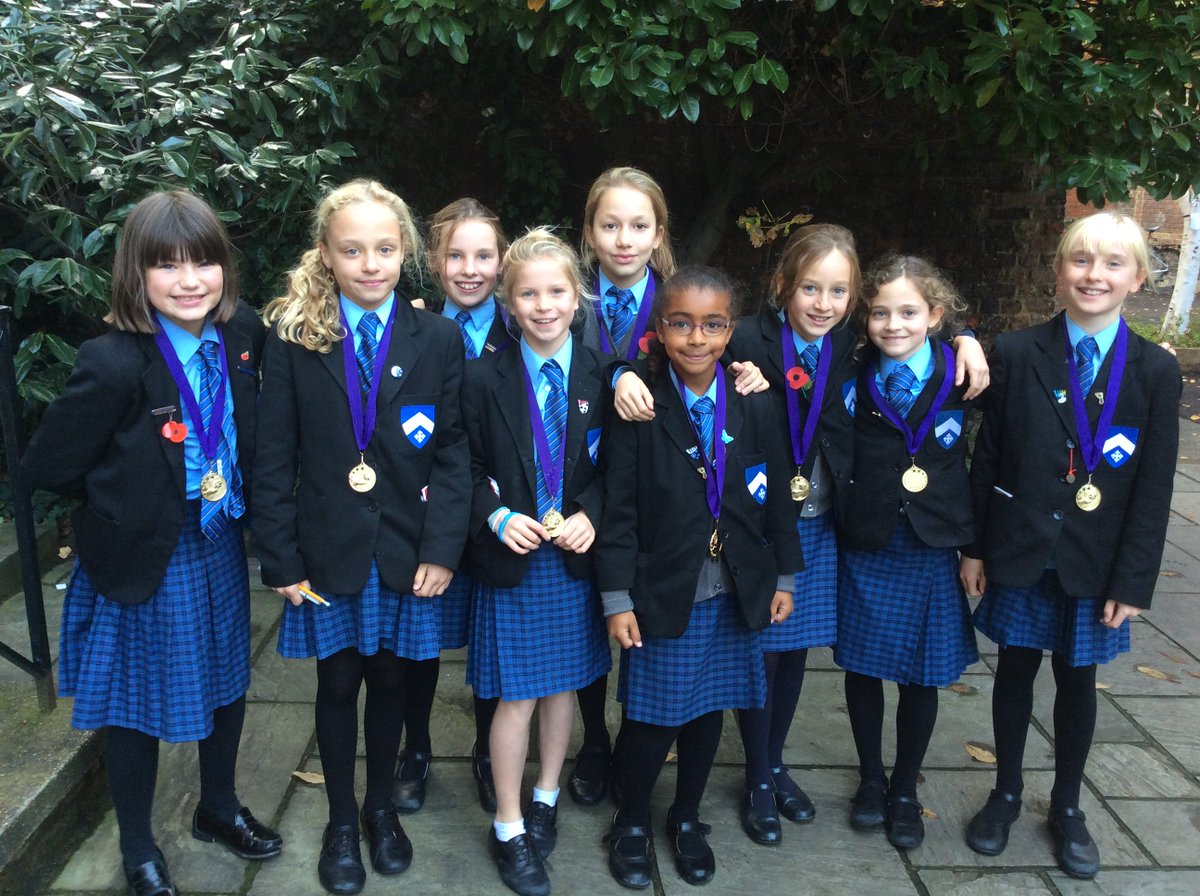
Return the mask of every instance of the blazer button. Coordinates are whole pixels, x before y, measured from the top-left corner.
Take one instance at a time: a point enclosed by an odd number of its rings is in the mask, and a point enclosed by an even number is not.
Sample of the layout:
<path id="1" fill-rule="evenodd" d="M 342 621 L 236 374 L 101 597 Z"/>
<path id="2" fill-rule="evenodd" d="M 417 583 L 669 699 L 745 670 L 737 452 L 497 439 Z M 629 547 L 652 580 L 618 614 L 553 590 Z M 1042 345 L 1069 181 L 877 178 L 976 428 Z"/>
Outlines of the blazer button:
<path id="1" fill-rule="evenodd" d="M 370 501 L 367 506 L 369 511 L 376 512 L 380 509 L 378 503 L 374 501 Z"/>
<path id="2" fill-rule="evenodd" d="M 1057 510 L 1052 513 L 1052 518 L 1056 520 L 1062 520 L 1064 515 L 1061 510 Z"/>

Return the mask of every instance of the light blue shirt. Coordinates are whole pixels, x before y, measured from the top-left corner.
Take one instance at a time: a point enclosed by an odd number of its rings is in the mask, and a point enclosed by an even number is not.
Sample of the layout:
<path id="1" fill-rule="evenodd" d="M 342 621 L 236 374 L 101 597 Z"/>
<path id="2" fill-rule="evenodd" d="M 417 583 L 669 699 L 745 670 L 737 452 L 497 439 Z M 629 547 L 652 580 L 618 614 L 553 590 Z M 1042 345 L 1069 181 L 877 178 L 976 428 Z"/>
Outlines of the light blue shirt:
<path id="1" fill-rule="evenodd" d="M 187 381 L 199 405 L 201 399 L 203 360 L 199 352 L 201 342 L 205 340 L 218 341 L 217 329 L 211 321 L 206 321 L 200 339 L 156 312 L 156 317 L 181 363 Z M 173 418 L 187 426 L 187 435 L 183 441 L 187 495 L 188 500 L 200 499 L 200 480 L 210 464 L 200 447 L 199 437 L 181 396 L 178 411 Z M 233 414 L 233 399 L 229 377 L 225 379 L 225 408 L 221 426 L 223 438 L 229 444 L 231 461 L 237 463 L 237 437 Z M 228 481 L 233 473 L 227 470 L 221 472 Z M 159 424 L 166 422 L 165 417 Z"/>
<path id="2" fill-rule="evenodd" d="M 568 337 L 558 351 L 549 359 L 544 359 L 530 348 L 522 336 L 520 344 L 522 358 L 534 389 L 535 396 L 539 410 L 544 414 L 546 400 L 551 387 L 549 380 L 544 374 L 543 365 L 552 359 L 556 361 L 562 371 L 564 391 L 568 391 L 570 368 L 573 352 L 573 339 Z"/>
<path id="3" fill-rule="evenodd" d="M 361 337 L 358 331 L 359 322 L 369 312 L 343 295 L 340 298 L 341 307 L 346 318 L 349 330 L 353 338 L 356 353 L 359 348 Z M 376 340 L 381 339 L 385 322 L 390 318 L 395 301 L 394 293 L 373 312 L 378 316 L 380 323 L 376 328 Z"/>
<path id="4" fill-rule="evenodd" d="M 716 401 L 716 375 L 709 387 L 702 396 L 696 394 L 686 386 L 683 387 L 683 394 L 685 406 L 690 416 L 692 407 L 702 397 L 708 397 L 713 403 L 715 409 Z M 676 373 L 673 367 L 669 367 L 669 373 L 673 383 L 679 388 L 680 382 Z"/>
<path id="5" fill-rule="evenodd" d="M 794 329 L 789 327 L 789 329 L 792 335 L 798 361 L 800 356 L 809 345 L 815 345 L 819 351 L 821 347 L 821 339 L 811 342 L 804 340 Z M 779 318 L 782 323 L 786 321 L 786 312 L 780 309 Z"/>
<path id="6" fill-rule="evenodd" d="M 465 324 L 465 329 L 473 345 L 476 357 L 483 357 L 487 336 L 492 326 L 496 313 L 496 307 L 494 295 L 490 295 L 486 300 L 470 309 L 464 309 L 447 296 L 442 311 L 442 316 L 453 321 L 459 312 L 465 310 L 471 318 Z"/>
<path id="7" fill-rule="evenodd" d="M 905 363 L 880 354 L 880 365 L 876 378 L 876 382 L 881 394 L 886 395 L 886 382 L 889 375 L 901 364 L 906 364 L 917 379 L 910 390 L 914 398 L 918 397 L 933 373 L 935 367 L 931 341 L 927 336 L 923 345 Z"/>
<path id="8" fill-rule="evenodd" d="M 614 285 L 600 267 L 598 271 L 599 293 L 603 315 L 608 326 L 612 326 L 612 319 L 608 309 L 609 304 L 612 300 L 607 293 L 608 289 Z M 647 266 L 644 276 L 635 284 L 629 288 L 634 297 L 634 301 L 630 309 L 635 321 L 640 310 L 643 299 L 648 286 L 651 273 Z M 634 338 L 631 331 L 630 338 Z M 641 334 L 636 334 L 639 339 Z"/>
<path id="9" fill-rule="evenodd" d="M 1093 371 L 1093 379 L 1097 376 L 1102 365 L 1115 340 L 1120 324 L 1120 318 L 1104 329 L 1093 335 L 1093 338 L 1096 342 L 1098 350 L 1092 359 Z M 1079 342 L 1088 334 L 1067 316 L 1064 316 L 1066 323 L 1068 337 L 1073 353 L 1077 347 Z"/>

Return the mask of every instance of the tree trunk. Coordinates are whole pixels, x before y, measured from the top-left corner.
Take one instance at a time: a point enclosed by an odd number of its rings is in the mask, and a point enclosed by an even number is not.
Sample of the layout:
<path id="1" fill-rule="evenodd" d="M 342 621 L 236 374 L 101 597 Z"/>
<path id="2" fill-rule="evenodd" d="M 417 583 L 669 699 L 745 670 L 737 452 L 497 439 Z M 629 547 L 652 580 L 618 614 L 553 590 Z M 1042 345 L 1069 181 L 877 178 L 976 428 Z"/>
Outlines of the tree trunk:
<path id="1" fill-rule="evenodd" d="M 1190 315 L 1200 273 L 1200 196 L 1193 189 L 1179 201 L 1184 213 L 1185 223 L 1181 245 L 1179 265 L 1171 299 L 1163 321 L 1162 330 L 1164 338 L 1169 339 L 1171 335 L 1184 335 L 1188 330 Z"/>

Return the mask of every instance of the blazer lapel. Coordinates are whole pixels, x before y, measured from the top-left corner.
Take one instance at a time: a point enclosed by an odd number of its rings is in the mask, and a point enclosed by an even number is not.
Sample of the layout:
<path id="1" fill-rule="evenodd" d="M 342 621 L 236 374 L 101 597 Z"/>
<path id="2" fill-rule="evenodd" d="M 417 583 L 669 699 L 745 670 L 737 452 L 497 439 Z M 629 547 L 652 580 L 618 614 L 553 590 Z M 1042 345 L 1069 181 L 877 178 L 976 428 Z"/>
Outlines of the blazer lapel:
<path id="1" fill-rule="evenodd" d="M 656 408 L 656 419 L 661 419 L 663 428 L 669 439 L 686 458 L 691 466 L 698 471 L 703 470 L 698 439 L 683 403 L 668 373 L 663 371 L 655 386 L 654 393 Z M 714 433 L 714 438 L 719 438 L 719 434 Z"/>
<path id="2" fill-rule="evenodd" d="M 1073 439 L 1078 438 L 1070 402 L 1069 368 L 1066 363 L 1062 329 L 1063 325 L 1061 313 L 1040 327 L 1035 336 L 1035 342 L 1040 350 L 1035 356 L 1033 365 L 1035 374 L 1044 391 L 1045 399 L 1053 405 L 1059 420 L 1068 436 Z"/>
<path id="3" fill-rule="evenodd" d="M 768 358 L 771 365 L 777 372 L 780 380 L 786 384 L 786 372 L 783 366 L 783 359 L 780 338 L 782 330 L 782 323 L 774 311 L 768 309 L 759 314 L 758 322 L 761 336 L 765 344 L 765 354 Z M 783 332 L 784 337 L 791 334 Z"/>
<path id="4" fill-rule="evenodd" d="M 602 391 L 601 377 L 593 356 L 584 350 L 577 338 L 573 349 L 567 394 L 568 403 L 566 428 L 563 450 L 564 466 L 563 479 L 564 485 L 570 482 L 585 442 L 588 430 L 600 425 L 603 411 L 600 405 Z"/>
<path id="5" fill-rule="evenodd" d="M 254 357 L 251 340 L 248 335 L 231 323 L 222 328 L 222 335 L 231 388 L 234 398 L 234 416 L 239 433 L 246 431 L 247 424 L 251 421 L 250 410 L 253 406 L 257 395 L 258 379 L 257 374 L 259 359 Z"/>
<path id="6" fill-rule="evenodd" d="M 537 471 L 527 397 L 523 372 L 524 363 L 520 351 L 515 350 L 504 353 L 496 367 L 496 380 L 492 388 L 494 399 L 500 409 L 502 417 L 508 427 L 530 490 L 531 496 L 536 503 L 537 489 Z"/>
<path id="7" fill-rule="evenodd" d="M 150 409 L 174 408 L 174 413 L 154 415 L 151 423 L 157 432 L 170 417 L 192 429 L 192 422 L 181 402 L 181 395 L 168 367 L 152 337 L 147 337 L 140 342 L 147 362 L 142 379 Z M 181 498 L 187 500 L 186 474 L 183 443 L 170 441 L 159 433 L 158 442 L 172 473 Z"/>
<path id="8" fill-rule="evenodd" d="M 381 380 L 376 410 L 377 415 L 394 401 L 410 378 L 421 352 L 422 340 L 414 338 L 421 324 L 418 313 L 405 298 L 396 293 L 394 308 L 391 337 L 387 355 L 381 373 Z"/>

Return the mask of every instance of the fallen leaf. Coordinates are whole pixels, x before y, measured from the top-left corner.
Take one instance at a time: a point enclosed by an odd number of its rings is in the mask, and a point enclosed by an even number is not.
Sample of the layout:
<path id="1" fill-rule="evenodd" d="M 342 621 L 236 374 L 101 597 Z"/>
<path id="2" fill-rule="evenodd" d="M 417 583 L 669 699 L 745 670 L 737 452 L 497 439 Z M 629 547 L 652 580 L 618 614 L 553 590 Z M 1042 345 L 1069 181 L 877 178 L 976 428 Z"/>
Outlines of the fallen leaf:
<path id="1" fill-rule="evenodd" d="M 1189 662 L 1186 658 L 1182 658 L 1176 655 L 1165 652 L 1161 652 L 1164 657 L 1171 661 L 1180 665 L 1185 665 Z"/>
<path id="2" fill-rule="evenodd" d="M 292 776 L 307 784 L 314 785 L 320 785 L 324 784 L 325 779 L 322 773 L 294 771 Z"/>
<path id="3" fill-rule="evenodd" d="M 927 807 L 922 807 L 922 811 L 921 813 L 923 817 L 935 820 L 939 818 L 938 814 L 929 808 Z"/>
<path id="4" fill-rule="evenodd" d="M 1111 685 L 1106 683 L 1096 682 L 1095 686 L 1097 690 L 1106 690 L 1111 689 Z"/>
<path id="5" fill-rule="evenodd" d="M 1160 572 L 1160 576 L 1173 578 L 1176 577 L 1180 577 L 1183 575 L 1181 573 L 1175 570 L 1165 569 Z"/>
<path id="6" fill-rule="evenodd" d="M 993 748 L 987 745 L 972 741 L 967 741 L 964 745 L 967 752 L 972 758 L 978 762 L 986 764 L 995 764 L 997 760 Z"/>
<path id="7" fill-rule="evenodd" d="M 970 695 L 978 693 L 978 689 L 970 685 L 965 684 L 961 682 L 956 682 L 948 687 L 948 689 L 961 695 Z"/>
<path id="8" fill-rule="evenodd" d="M 1179 679 L 1155 668 L 1145 665 L 1137 665 L 1136 670 L 1147 676 L 1158 680 L 1167 681 L 1175 683 L 1179 683 Z"/>
<path id="9" fill-rule="evenodd" d="M 677 759 L 677 754 L 673 752 L 668 752 L 666 759 L 666 762 L 675 762 Z"/>
<path id="10" fill-rule="evenodd" d="M 72 552 L 72 548 L 68 546 L 63 546 L 58 551 L 58 557 L 61 559 L 65 559 L 71 556 Z"/>
<path id="11" fill-rule="evenodd" d="M 1192 677 L 1200 679 L 1200 672 L 1192 671 L 1190 671 L 1189 674 Z"/>
<path id="12" fill-rule="evenodd" d="M 1200 414 L 1195 414 L 1190 416 L 1190 420 L 1195 421 L 1200 421 Z"/>

